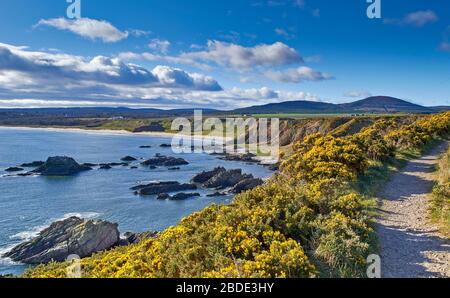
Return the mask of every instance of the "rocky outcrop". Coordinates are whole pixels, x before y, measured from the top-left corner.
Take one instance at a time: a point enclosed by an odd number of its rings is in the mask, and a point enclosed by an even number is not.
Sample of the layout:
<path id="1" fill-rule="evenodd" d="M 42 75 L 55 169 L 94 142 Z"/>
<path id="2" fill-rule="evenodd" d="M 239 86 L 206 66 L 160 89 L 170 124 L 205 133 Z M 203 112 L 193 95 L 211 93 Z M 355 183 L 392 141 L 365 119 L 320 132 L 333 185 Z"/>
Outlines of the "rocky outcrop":
<path id="1" fill-rule="evenodd" d="M 126 162 L 132 162 L 137 160 L 137 159 L 131 156 L 125 156 L 127 157 L 123 157 L 121 160 L 121 161 Z"/>
<path id="2" fill-rule="evenodd" d="M 248 178 L 241 181 L 236 184 L 231 191 L 233 193 L 238 194 L 248 190 L 250 190 L 263 184 L 264 184 L 264 181 L 261 179 L 252 178 Z"/>
<path id="3" fill-rule="evenodd" d="M 256 155 L 249 153 L 245 154 L 227 154 L 223 157 L 222 157 L 218 159 L 229 161 L 237 161 L 251 163 L 259 163 L 260 161 L 256 159 Z"/>
<path id="4" fill-rule="evenodd" d="M 241 181 L 246 179 L 253 178 L 253 176 L 252 175 L 242 174 L 242 170 L 240 169 L 237 169 L 233 170 L 229 170 L 224 172 L 220 172 L 216 175 L 203 184 L 204 187 L 208 188 L 223 189 L 234 186 Z"/>
<path id="5" fill-rule="evenodd" d="M 226 169 L 222 167 L 218 167 L 211 171 L 205 171 L 196 175 L 192 178 L 192 182 L 194 183 L 203 184 L 215 176 L 221 173 L 226 172 Z"/>
<path id="6" fill-rule="evenodd" d="M 185 160 L 181 158 L 170 157 L 161 155 L 157 155 L 153 158 L 145 161 L 141 163 L 142 165 L 147 166 L 158 166 L 173 167 L 177 166 L 188 165 L 189 163 Z"/>
<path id="7" fill-rule="evenodd" d="M 144 149 L 148 149 L 153 147 L 149 145 L 143 145 L 138 148 Z"/>
<path id="8" fill-rule="evenodd" d="M 198 174 L 192 178 L 192 182 L 206 188 L 213 188 L 218 190 L 227 189 L 232 193 L 240 193 L 244 191 L 249 190 L 264 183 L 263 179 L 257 179 L 252 175 L 247 174 L 243 174 L 241 169 L 227 170 L 222 167 L 218 167 L 211 171 L 205 171 Z M 214 196 L 227 195 L 227 192 L 217 192 L 208 196 Z"/>
<path id="9" fill-rule="evenodd" d="M 122 246 L 138 244 L 143 241 L 149 239 L 153 239 L 157 237 L 159 233 L 157 232 L 152 231 L 148 232 L 138 233 L 129 232 L 125 233 L 120 241 L 120 246 Z"/>
<path id="10" fill-rule="evenodd" d="M 45 176 L 72 176 L 84 171 L 92 170 L 92 168 L 78 164 L 73 158 L 67 157 L 50 157 L 44 164 L 33 171 L 31 173 L 39 174 Z"/>
<path id="11" fill-rule="evenodd" d="M 163 193 L 164 194 L 159 194 L 157 198 L 159 200 L 173 200 L 175 201 L 184 200 L 195 197 L 200 197 L 200 194 L 198 193 L 179 193 L 175 195 L 171 196 L 169 194 Z"/>
<path id="12" fill-rule="evenodd" d="M 45 162 L 43 161 L 36 161 L 29 163 L 25 163 L 21 165 L 20 166 L 20 167 L 31 168 L 36 168 L 41 166 L 45 164 Z"/>
<path id="13" fill-rule="evenodd" d="M 178 182 L 155 182 L 148 184 L 144 185 L 140 185 L 130 188 L 135 191 L 136 194 L 145 196 L 154 195 L 177 192 L 179 191 L 194 190 L 198 187 L 194 184 L 182 184 Z"/>
<path id="14" fill-rule="evenodd" d="M 11 167 L 4 170 L 7 172 L 19 172 L 24 170 L 23 168 L 15 167 Z"/>
<path id="15" fill-rule="evenodd" d="M 61 221 L 55 222 L 43 231 L 35 238 L 17 246 L 3 256 L 17 262 L 29 264 L 44 264 L 53 261 L 62 262 L 70 255 L 74 254 L 80 256 L 81 258 L 90 256 L 94 253 L 112 248 L 119 243 L 120 237 L 117 224 L 115 224 L 99 220 L 91 220 L 87 221 L 76 217 L 72 217 Z"/>
<path id="16" fill-rule="evenodd" d="M 161 144 L 160 147 L 163 148 L 170 148 L 173 146 L 170 144 Z"/>

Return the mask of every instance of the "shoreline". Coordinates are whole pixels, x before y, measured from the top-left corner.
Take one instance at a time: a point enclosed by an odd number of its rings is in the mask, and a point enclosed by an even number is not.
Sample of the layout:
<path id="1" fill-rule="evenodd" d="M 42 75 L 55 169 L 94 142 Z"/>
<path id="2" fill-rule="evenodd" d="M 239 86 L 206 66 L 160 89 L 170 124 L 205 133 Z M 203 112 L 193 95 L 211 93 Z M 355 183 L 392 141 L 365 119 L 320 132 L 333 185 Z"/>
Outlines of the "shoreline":
<path id="1" fill-rule="evenodd" d="M 83 133 L 87 134 L 110 135 L 117 135 L 140 136 L 144 136 L 166 138 L 172 138 L 176 136 L 183 136 L 174 133 L 162 132 L 144 132 L 134 133 L 129 131 L 123 130 L 99 129 L 77 128 L 46 127 L 38 127 L 16 126 L 0 126 L 0 129 L 21 130 L 31 130 L 51 132 L 60 132 Z M 201 136 L 203 137 L 196 136 L 192 136 L 193 140 L 206 139 L 210 140 L 212 139 L 219 140 L 223 142 L 229 139 L 225 137 L 217 136 Z M 184 136 L 188 137 L 187 135 Z"/>

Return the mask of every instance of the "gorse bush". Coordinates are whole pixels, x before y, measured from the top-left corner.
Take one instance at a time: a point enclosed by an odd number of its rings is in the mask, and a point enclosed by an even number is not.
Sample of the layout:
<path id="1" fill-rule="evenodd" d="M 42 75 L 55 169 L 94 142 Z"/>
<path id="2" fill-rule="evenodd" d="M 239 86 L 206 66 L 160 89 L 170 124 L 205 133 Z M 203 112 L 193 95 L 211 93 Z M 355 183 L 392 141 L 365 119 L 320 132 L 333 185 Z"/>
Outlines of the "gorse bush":
<path id="1" fill-rule="evenodd" d="M 383 161 L 393 157 L 397 147 L 422 146 L 434 136 L 443 136 L 449 132 L 450 122 L 450 112 L 437 115 L 421 117 L 415 122 L 401 127 L 395 120 L 382 120 L 354 135 L 342 138 L 318 134 L 310 135 L 301 143 L 294 146 L 294 153 L 283 163 L 279 172 L 264 185 L 236 196 L 230 205 L 223 206 L 213 205 L 184 219 L 177 225 L 162 232 L 158 238 L 144 241 L 139 244 L 103 252 L 82 260 L 82 268 L 84 277 L 287 277 L 362 276 L 366 258 L 371 252 L 371 243 L 373 236 L 371 209 L 373 203 L 360 194 L 354 183 L 367 169 L 371 160 Z M 24 277 L 65 277 L 66 264 L 52 264 L 39 266 L 26 272 Z"/>

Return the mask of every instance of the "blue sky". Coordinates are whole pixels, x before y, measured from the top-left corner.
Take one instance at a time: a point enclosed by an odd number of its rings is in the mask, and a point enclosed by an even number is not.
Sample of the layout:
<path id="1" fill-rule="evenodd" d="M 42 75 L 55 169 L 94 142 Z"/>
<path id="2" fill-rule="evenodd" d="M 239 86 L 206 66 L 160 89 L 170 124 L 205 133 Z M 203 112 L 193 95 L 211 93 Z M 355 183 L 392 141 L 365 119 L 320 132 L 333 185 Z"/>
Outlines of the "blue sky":
<path id="1" fill-rule="evenodd" d="M 73 20 L 66 16 L 67 4 L 65 0 L 2 0 L 0 6 L 0 107 L 83 106 L 117 106 L 169 108 L 188 107 L 230 108 L 290 100 L 310 100 L 340 103 L 351 101 L 373 95 L 390 95 L 425 105 L 450 105 L 450 3 L 446 0 L 382 0 L 382 19 L 369 19 L 366 14 L 368 5 L 365 0 L 234 0 L 229 1 L 203 0 L 169 0 L 165 1 L 141 0 L 81 0 L 81 19 Z"/>

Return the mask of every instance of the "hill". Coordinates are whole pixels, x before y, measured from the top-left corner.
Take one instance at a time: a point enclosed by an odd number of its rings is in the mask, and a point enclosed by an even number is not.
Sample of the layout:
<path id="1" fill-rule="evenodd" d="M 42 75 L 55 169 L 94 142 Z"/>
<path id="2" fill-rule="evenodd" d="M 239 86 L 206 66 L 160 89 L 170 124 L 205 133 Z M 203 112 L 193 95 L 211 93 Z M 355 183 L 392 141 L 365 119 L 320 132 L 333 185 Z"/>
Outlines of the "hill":
<path id="1" fill-rule="evenodd" d="M 396 98 L 385 96 L 375 96 L 350 103 L 340 104 L 335 104 L 319 102 L 303 101 L 295 101 L 249 107 L 248 108 L 238 109 L 232 112 L 240 114 L 264 114 L 287 113 L 297 113 L 301 114 L 318 113 L 358 113 L 362 112 L 367 113 L 429 113 L 434 111 L 430 108 L 414 104 L 407 101 Z"/>

